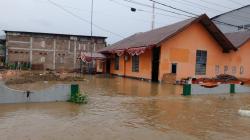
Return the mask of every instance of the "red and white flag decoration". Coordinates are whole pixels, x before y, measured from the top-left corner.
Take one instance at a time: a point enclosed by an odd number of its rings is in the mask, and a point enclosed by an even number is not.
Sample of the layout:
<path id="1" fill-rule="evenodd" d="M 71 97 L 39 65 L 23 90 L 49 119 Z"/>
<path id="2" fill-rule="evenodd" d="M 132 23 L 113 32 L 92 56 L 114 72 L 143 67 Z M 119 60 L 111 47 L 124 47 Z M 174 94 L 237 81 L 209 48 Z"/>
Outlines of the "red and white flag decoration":
<path id="1" fill-rule="evenodd" d="M 115 50 L 111 52 L 114 54 L 118 54 L 116 55 L 121 56 L 126 52 L 124 50 Z"/>
<path id="2" fill-rule="evenodd" d="M 132 56 L 139 55 L 145 52 L 146 48 L 147 47 L 142 47 L 138 48 L 131 48 L 126 51 Z"/>
<path id="3" fill-rule="evenodd" d="M 87 63 L 91 63 L 93 59 L 91 57 L 87 57 L 84 53 L 85 52 L 81 52 L 81 56 L 80 57 L 83 62 Z"/>

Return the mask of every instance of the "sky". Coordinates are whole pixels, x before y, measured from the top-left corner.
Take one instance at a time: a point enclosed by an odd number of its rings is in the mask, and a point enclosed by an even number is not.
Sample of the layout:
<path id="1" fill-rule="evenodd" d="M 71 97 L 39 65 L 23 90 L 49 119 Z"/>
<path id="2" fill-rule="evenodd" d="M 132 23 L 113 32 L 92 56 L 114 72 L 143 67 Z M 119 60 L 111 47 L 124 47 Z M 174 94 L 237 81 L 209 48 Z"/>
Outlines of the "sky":
<path id="1" fill-rule="evenodd" d="M 90 35 L 91 4 L 91 0 L 0 0 L 0 30 L 30 31 L 35 32 L 59 33 L 66 34 Z M 151 30 L 152 22 L 152 8 L 147 6 L 153 3 L 149 0 L 94 0 L 93 29 L 93 35 L 98 36 L 103 36 L 108 37 L 107 42 L 110 44 L 114 43 L 126 37 L 136 33 Z M 156 0 L 156 1 L 190 12 L 197 14 L 202 14 L 206 13 L 209 17 L 212 17 L 231 10 L 250 4 L 250 0 Z M 186 13 L 181 13 L 180 11 L 176 11 L 168 7 L 156 4 L 155 28 L 165 26 L 189 18 L 180 14 L 184 14 L 189 15 Z M 130 7 L 137 8 L 136 12 L 131 12 Z M 174 14 L 166 11 L 174 12 L 179 14 Z M 136 2 L 141 4 L 135 4 Z M 0 34 L 4 34 L 1 31 Z"/>

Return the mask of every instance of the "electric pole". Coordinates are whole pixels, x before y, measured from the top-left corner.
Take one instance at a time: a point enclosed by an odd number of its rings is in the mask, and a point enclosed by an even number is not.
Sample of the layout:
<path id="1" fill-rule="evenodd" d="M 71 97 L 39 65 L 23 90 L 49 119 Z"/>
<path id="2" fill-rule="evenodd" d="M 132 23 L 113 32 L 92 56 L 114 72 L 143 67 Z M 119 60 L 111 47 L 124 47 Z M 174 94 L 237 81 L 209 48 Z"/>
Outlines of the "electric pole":
<path id="1" fill-rule="evenodd" d="M 89 68 L 90 74 L 92 74 L 93 66 L 93 57 L 92 59 L 93 55 L 93 49 L 94 45 L 92 44 L 94 44 L 93 39 L 93 14 L 94 4 L 94 0 L 92 0 L 91 3 L 91 41 L 90 45 L 91 49 L 91 61 L 89 65 L 91 67 Z"/>
<path id="2" fill-rule="evenodd" d="M 152 31 L 155 27 L 155 2 L 153 2 L 152 9 L 152 29 L 151 27 Z"/>

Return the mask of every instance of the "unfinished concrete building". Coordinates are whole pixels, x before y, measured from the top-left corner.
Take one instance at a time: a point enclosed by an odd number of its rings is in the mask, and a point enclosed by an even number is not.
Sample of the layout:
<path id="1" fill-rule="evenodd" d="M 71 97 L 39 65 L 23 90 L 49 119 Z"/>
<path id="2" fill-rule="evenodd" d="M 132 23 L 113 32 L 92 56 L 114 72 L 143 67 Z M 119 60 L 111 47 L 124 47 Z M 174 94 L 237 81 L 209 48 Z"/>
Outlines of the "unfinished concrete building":
<path id="1" fill-rule="evenodd" d="M 94 52 L 102 48 L 106 47 L 106 40 L 105 42 L 106 37 L 96 36 L 90 37 L 92 36 L 74 35 L 61 34 L 41 33 L 32 32 L 14 31 L 5 31 L 6 35 L 6 64 L 10 66 L 17 67 L 29 67 L 33 69 L 40 69 L 47 70 L 45 69 L 56 70 L 62 70 L 69 71 L 76 70 L 81 68 L 83 64 L 80 59 L 81 52 Z"/>

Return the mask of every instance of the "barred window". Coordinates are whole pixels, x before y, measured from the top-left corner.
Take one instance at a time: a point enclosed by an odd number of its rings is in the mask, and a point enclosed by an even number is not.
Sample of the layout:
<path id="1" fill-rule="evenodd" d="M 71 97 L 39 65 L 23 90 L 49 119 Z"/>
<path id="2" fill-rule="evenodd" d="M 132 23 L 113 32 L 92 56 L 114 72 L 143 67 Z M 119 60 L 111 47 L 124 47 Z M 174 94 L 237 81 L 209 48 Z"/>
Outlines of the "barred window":
<path id="1" fill-rule="evenodd" d="M 215 71 L 216 75 L 219 75 L 220 73 L 220 66 L 218 65 L 215 66 Z"/>
<path id="2" fill-rule="evenodd" d="M 139 72 L 139 56 L 137 55 L 133 56 L 132 57 L 132 72 Z"/>
<path id="3" fill-rule="evenodd" d="M 232 73 L 234 76 L 237 72 L 237 68 L 238 67 L 234 66 L 232 68 Z"/>
<path id="4" fill-rule="evenodd" d="M 228 74 L 229 69 L 228 66 L 224 66 L 224 74 Z"/>
<path id="5" fill-rule="evenodd" d="M 244 67 L 242 65 L 240 68 L 240 75 L 243 75 L 244 73 Z"/>
<path id="6" fill-rule="evenodd" d="M 196 72 L 195 70 L 196 75 L 206 75 L 206 71 L 207 59 L 207 51 L 199 50 L 197 50 L 196 53 Z"/>
<path id="7" fill-rule="evenodd" d="M 114 64 L 115 70 L 119 70 L 119 56 L 115 55 Z"/>

